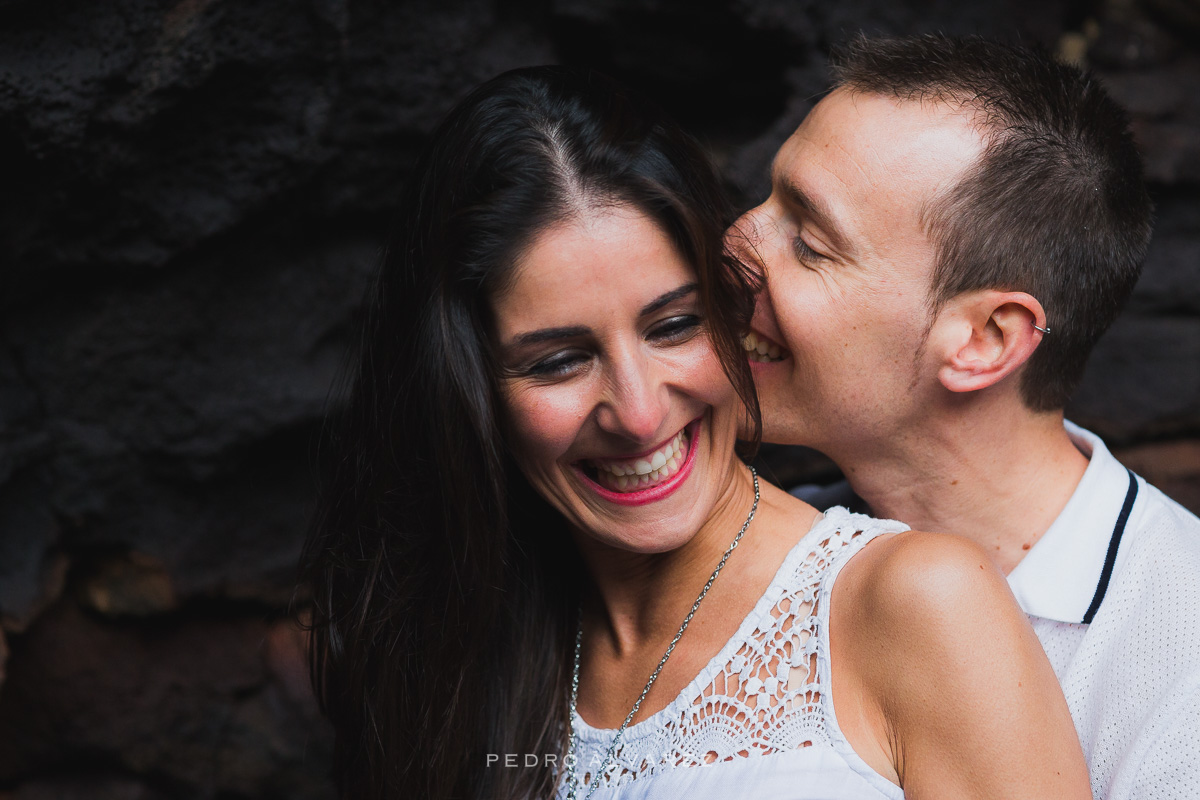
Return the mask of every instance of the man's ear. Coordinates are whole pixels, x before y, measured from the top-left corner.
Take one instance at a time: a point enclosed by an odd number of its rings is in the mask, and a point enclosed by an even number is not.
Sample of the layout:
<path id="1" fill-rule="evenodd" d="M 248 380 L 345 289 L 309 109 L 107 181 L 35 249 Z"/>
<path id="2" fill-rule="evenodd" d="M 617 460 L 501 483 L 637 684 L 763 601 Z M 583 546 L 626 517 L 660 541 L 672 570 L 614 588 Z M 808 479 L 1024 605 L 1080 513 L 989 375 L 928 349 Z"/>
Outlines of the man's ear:
<path id="1" fill-rule="evenodd" d="M 941 362 L 938 377 L 944 387 L 953 392 L 970 392 L 993 386 L 1016 371 L 1029 359 L 1046 334 L 1041 329 L 1047 329 L 1045 313 L 1039 301 L 1027 293 L 980 290 L 959 295 L 946 303 L 931 330 L 930 343 L 937 347 Z"/>

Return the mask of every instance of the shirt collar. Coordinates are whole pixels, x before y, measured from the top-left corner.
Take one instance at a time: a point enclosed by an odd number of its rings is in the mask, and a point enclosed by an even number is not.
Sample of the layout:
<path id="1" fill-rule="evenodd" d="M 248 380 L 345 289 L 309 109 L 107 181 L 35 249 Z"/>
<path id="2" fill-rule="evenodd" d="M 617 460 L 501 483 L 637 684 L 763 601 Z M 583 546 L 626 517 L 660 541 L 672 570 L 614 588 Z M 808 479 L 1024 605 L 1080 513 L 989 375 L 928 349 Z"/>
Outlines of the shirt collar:
<path id="1" fill-rule="evenodd" d="M 1089 460 L 1089 465 L 1067 504 L 1051 526 L 1008 576 L 1009 585 L 1022 609 L 1028 614 L 1061 622 L 1081 623 L 1096 593 L 1111 539 L 1130 485 L 1129 472 L 1111 454 L 1099 437 L 1069 422 L 1065 422 L 1066 431 L 1075 445 Z"/>

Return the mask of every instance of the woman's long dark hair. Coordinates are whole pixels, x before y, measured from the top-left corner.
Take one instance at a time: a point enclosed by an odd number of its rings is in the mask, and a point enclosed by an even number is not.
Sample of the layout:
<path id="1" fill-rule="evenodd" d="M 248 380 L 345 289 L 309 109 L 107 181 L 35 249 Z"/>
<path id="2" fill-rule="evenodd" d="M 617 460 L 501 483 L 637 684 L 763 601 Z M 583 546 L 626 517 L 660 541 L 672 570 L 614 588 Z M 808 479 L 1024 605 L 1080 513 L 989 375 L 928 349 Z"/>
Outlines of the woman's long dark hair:
<path id="1" fill-rule="evenodd" d="M 740 338 L 749 322 L 757 278 L 723 254 L 722 233 L 732 218 L 716 175 L 696 143 L 652 106 L 594 72 L 546 66 L 509 72 L 478 87 L 442 122 L 402 194 L 399 225 L 368 298 L 362 335 L 340 412 L 331 418 L 322 457 L 329 471 L 304 552 L 304 580 L 313 594 L 311 665 L 318 697 L 336 732 L 334 774 L 342 798 L 532 798 L 552 795 L 556 771 L 542 756 L 564 753 L 570 658 L 582 567 L 562 521 L 530 488 L 507 456 L 497 378 L 489 347 L 489 296 L 503 286 L 523 248 L 551 224 L 599 205 L 630 204 L 660 224 L 695 268 L 712 341 L 758 432 L 758 407 Z M 519 768 L 504 768 L 505 753 L 518 754 Z M 526 767 L 525 754 L 537 754 L 538 767 Z"/>

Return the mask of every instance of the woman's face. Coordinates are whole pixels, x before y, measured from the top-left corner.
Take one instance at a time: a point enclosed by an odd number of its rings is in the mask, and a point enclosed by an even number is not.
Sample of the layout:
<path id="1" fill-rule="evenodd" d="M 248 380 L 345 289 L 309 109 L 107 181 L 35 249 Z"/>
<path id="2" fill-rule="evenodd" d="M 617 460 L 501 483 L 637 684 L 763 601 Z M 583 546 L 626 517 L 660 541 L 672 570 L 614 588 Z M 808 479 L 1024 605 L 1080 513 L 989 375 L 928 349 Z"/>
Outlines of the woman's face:
<path id="1" fill-rule="evenodd" d="M 637 552 L 664 552 L 685 544 L 706 519 L 734 476 L 733 447 L 740 404 L 709 341 L 694 272 L 665 233 L 646 215 L 624 206 L 591 211 L 542 231 L 518 261 L 512 282 L 492 303 L 509 433 L 516 460 L 529 482 L 579 531 L 611 547 Z"/>

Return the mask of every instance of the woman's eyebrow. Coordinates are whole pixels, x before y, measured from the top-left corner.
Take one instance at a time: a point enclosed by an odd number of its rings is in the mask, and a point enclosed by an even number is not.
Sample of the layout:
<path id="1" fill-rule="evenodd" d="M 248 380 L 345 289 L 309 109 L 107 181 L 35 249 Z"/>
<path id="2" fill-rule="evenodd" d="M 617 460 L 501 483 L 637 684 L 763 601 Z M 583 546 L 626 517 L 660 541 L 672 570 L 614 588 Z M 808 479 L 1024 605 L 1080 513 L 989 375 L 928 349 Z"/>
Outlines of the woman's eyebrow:
<path id="1" fill-rule="evenodd" d="M 665 306 L 690 294 L 697 290 L 697 283 L 693 282 L 663 294 L 649 303 L 641 310 L 640 315 L 643 316 L 654 313 Z"/>
<path id="2" fill-rule="evenodd" d="M 572 326 L 568 327 L 546 328 L 520 334 L 513 338 L 512 345 L 517 346 L 541 343 L 546 341 L 584 336 L 591 332 L 590 328 L 583 326 Z"/>
<path id="3" fill-rule="evenodd" d="M 511 341 L 511 346 L 522 346 L 541 343 L 547 341 L 585 336 L 591 333 L 591 329 L 585 326 L 567 326 L 541 329 L 515 335 Z M 692 282 L 665 293 L 656 298 L 640 310 L 640 316 L 651 314 L 667 305 L 692 293 L 698 288 L 697 283 Z"/>

